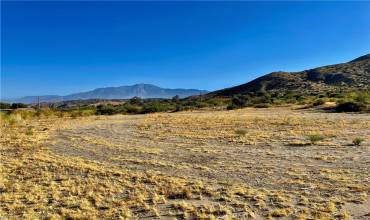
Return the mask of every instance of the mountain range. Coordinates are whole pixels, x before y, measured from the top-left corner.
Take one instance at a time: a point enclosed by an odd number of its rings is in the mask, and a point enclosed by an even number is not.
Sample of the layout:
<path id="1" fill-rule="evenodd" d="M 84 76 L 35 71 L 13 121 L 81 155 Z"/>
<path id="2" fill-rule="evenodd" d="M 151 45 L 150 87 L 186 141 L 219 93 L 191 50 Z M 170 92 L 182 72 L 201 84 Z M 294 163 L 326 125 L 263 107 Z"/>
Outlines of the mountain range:
<path id="1" fill-rule="evenodd" d="M 133 97 L 148 98 L 171 98 L 177 95 L 181 98 L 196 95 L 209 93 L 205 90 L 189 89 L 174 89 L 162 88 L 154 85 L 148 84 L 134 84 L 136 85 L 115 87 L 98 88 L 90 91 L 72 94 L 64 96 L 53 95 L 35 96 L 26 96 L 21 98 L 13 99 L 4 99 L 4 101 L 9 102 L 33 103 L 37 103 L 39 99 L 41 102 L 55 102 L 73 100 L 101 99 L 128 99 Z"/>
<path id="2" fill-rule="evenodd" d="M 325 66 L 298 72 L 273 72 L 260 77 L 247 83 L 233 87 L 210 92 L 205 90 L 189 89 L 168 89 L 149 84 L 138 84 L 130 86 L 99 88 L 90 91 L 61 96 L 50 95 L 39 97 L 41 102 L 53 102 L 73 100 L 102 99 L 128 99 L 133 97 L 150 98 L 171 98 L 177 95 L 181 98 L 207 94 L 206 97 L 230 97 L 237 94 L 255 94 L 268 92 L 269 93 L 277 92 L 282 93 L 289 91 L 304 94 L 317 94 L 332 91 L 340 91 L 363 90 L 370 91 L 370 53 L 345 63 Z M 38 100 L 38 96 L 28 96 L 17 99 L 3 100 L 9 102 L 36 103 Z"/>

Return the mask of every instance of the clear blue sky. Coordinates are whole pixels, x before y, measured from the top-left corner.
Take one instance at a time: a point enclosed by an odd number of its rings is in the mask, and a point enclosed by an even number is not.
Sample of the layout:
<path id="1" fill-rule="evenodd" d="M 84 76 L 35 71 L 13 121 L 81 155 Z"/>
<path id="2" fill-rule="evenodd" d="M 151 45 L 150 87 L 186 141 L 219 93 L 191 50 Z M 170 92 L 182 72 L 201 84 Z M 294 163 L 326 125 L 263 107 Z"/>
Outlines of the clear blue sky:
<path id="1" fill-rule="evenodd" d="M 260 2 L 202 2 L 44 2 L 1 2 L 1 93 L 2 97 L 15 97 L 27 95 L 66 94 L 88 90 L 98 87 L 128 85 L 138 83 L 150 83 L 169 88 L 195 88 L 213 90 L 244 83 L 266 73 L 279 70 L 296 71 L 323 65 L 344 62 L 370 52 L 370 2 Z"/>

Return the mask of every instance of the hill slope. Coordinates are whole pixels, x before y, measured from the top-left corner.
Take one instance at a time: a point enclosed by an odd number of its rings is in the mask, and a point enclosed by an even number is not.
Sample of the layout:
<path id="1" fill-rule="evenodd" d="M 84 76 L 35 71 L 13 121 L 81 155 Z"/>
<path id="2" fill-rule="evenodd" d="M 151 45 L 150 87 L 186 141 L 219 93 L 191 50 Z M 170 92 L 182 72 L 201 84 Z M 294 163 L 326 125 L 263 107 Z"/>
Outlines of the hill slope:
<path id="1" fill-rule="evenodd" d="M 273 72 L 258 78 L 245 84 L 212 92 L 207 95 L 213 97 L 221 96 L 226 97 L 238 94 L 246 94 L 262 92 L 280 92 L 293 91 L 305 94 L 312 93 L 314 94 L 329 91 L 334 91 L 339 89 L 344 90 L 370 90 L 370 54 L 367 54 L 349 62 L 340 64 L 325 66 L 299 72 Z"/>
<path id="2" fill-rule="evenodd" d="M 52 102 L 74 100 L 99 99 L 128 99 L 133 97 L 150 98 L 171 98 L 177 95 L 182 98 L 194 95 L 204 94 L 208 92 L 204 90 L 190 89 L 172 89 L 162 88 L 154 85 L 148 84 L 137 84 L 130 86 L 111 87 L 103 88 L 98 88 L 91 91 L 76 93 L 64 96 L 49 96 L 40 96 L 40 102 Z M 11 102 L 34 103 L 38 101 L 38 96 L 27 96 L 17 99 L 5 100 Z"/>

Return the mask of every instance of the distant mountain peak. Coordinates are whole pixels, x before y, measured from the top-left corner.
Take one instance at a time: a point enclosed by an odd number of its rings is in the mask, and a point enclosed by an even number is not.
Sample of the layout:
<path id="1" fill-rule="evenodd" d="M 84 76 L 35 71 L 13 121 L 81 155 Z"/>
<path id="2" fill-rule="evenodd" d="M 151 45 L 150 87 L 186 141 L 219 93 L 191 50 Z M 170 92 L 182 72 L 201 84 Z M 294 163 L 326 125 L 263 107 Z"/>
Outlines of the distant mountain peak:
<path id="1" fill-rule="evenodd" d="M 143 83 L 133 84 L 135 85 L 113 87 L 97 88 L 93 90 L 84 92 L 76 93 L 64 96 L 40 96 L 40 102 L 54 102 L 72 100 L 100 99 L 127 99 L 135 97 L 146 98 L 171 98 L 177 95 L 182 98 L 195 95 L 204 94 L 209 92 L 205 90 L 191 89 L 176 89 L 162 88 L 155 85 Z M 11 102 L 36 103 L 38 99 L 38 96 L 33 96 L 29 97 L 25 97 L 17 99 L 5 100 Z"/>

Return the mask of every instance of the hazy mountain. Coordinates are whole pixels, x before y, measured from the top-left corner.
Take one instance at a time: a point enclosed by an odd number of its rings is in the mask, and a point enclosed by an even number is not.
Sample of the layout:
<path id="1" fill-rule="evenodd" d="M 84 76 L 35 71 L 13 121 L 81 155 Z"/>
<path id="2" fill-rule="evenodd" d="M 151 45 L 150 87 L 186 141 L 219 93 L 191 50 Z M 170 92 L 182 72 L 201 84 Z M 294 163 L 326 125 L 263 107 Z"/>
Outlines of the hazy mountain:
<path id="1" fill-rule="evenodd" d="M 12 103 L 24 103 L 28 104 L 33 103 L 37 103 L 39 98 L 40 100 L 40 102 L 57 102 L 63 100 L 62 96 L 54 95 L 44 95 L 42 96 L 27 96 L 19 98 L 7 98 L 0 100 L 2 101 Z"/>
<path id="2" fill-rule="evenodd" d="M 226 97 L 238 94 L 247 94 L 259 92 L 278 92 L 295 91 L 304 94 L 316 94 L 322 92 L 338 90 L 338 89 L 343 90 L 370 90 L 370 53 L 346 63 L 325 66 L 299 72 L 273 72 L 241 85 L 212 92 L 207 95 L 210 96 L 222 96 Z"/>
<path id="3" fill-rule="evenodd" d="M 130 86 L 111 87 L 103 88 L 98 88 L 91 91 L 76 93 L 64 96 L 49 95 L 45 96 L 40 96 L 40 102 L 54 102 L 61 101 L 74 100 L 99 99 L 128 99 L 133 97 L 150 98 L 171 98 L 177 95 L 182 98 L 190 96 L 208 93 L 209 92 L 205 90 L 189 89 L 174 89 L 162 88 L 154 85 L 148 84 L 138 84 Z M 27 96 L 17 99 L 4 100 L 10 102 L 35 103 L 39 100 L 37 96 Z"/>

